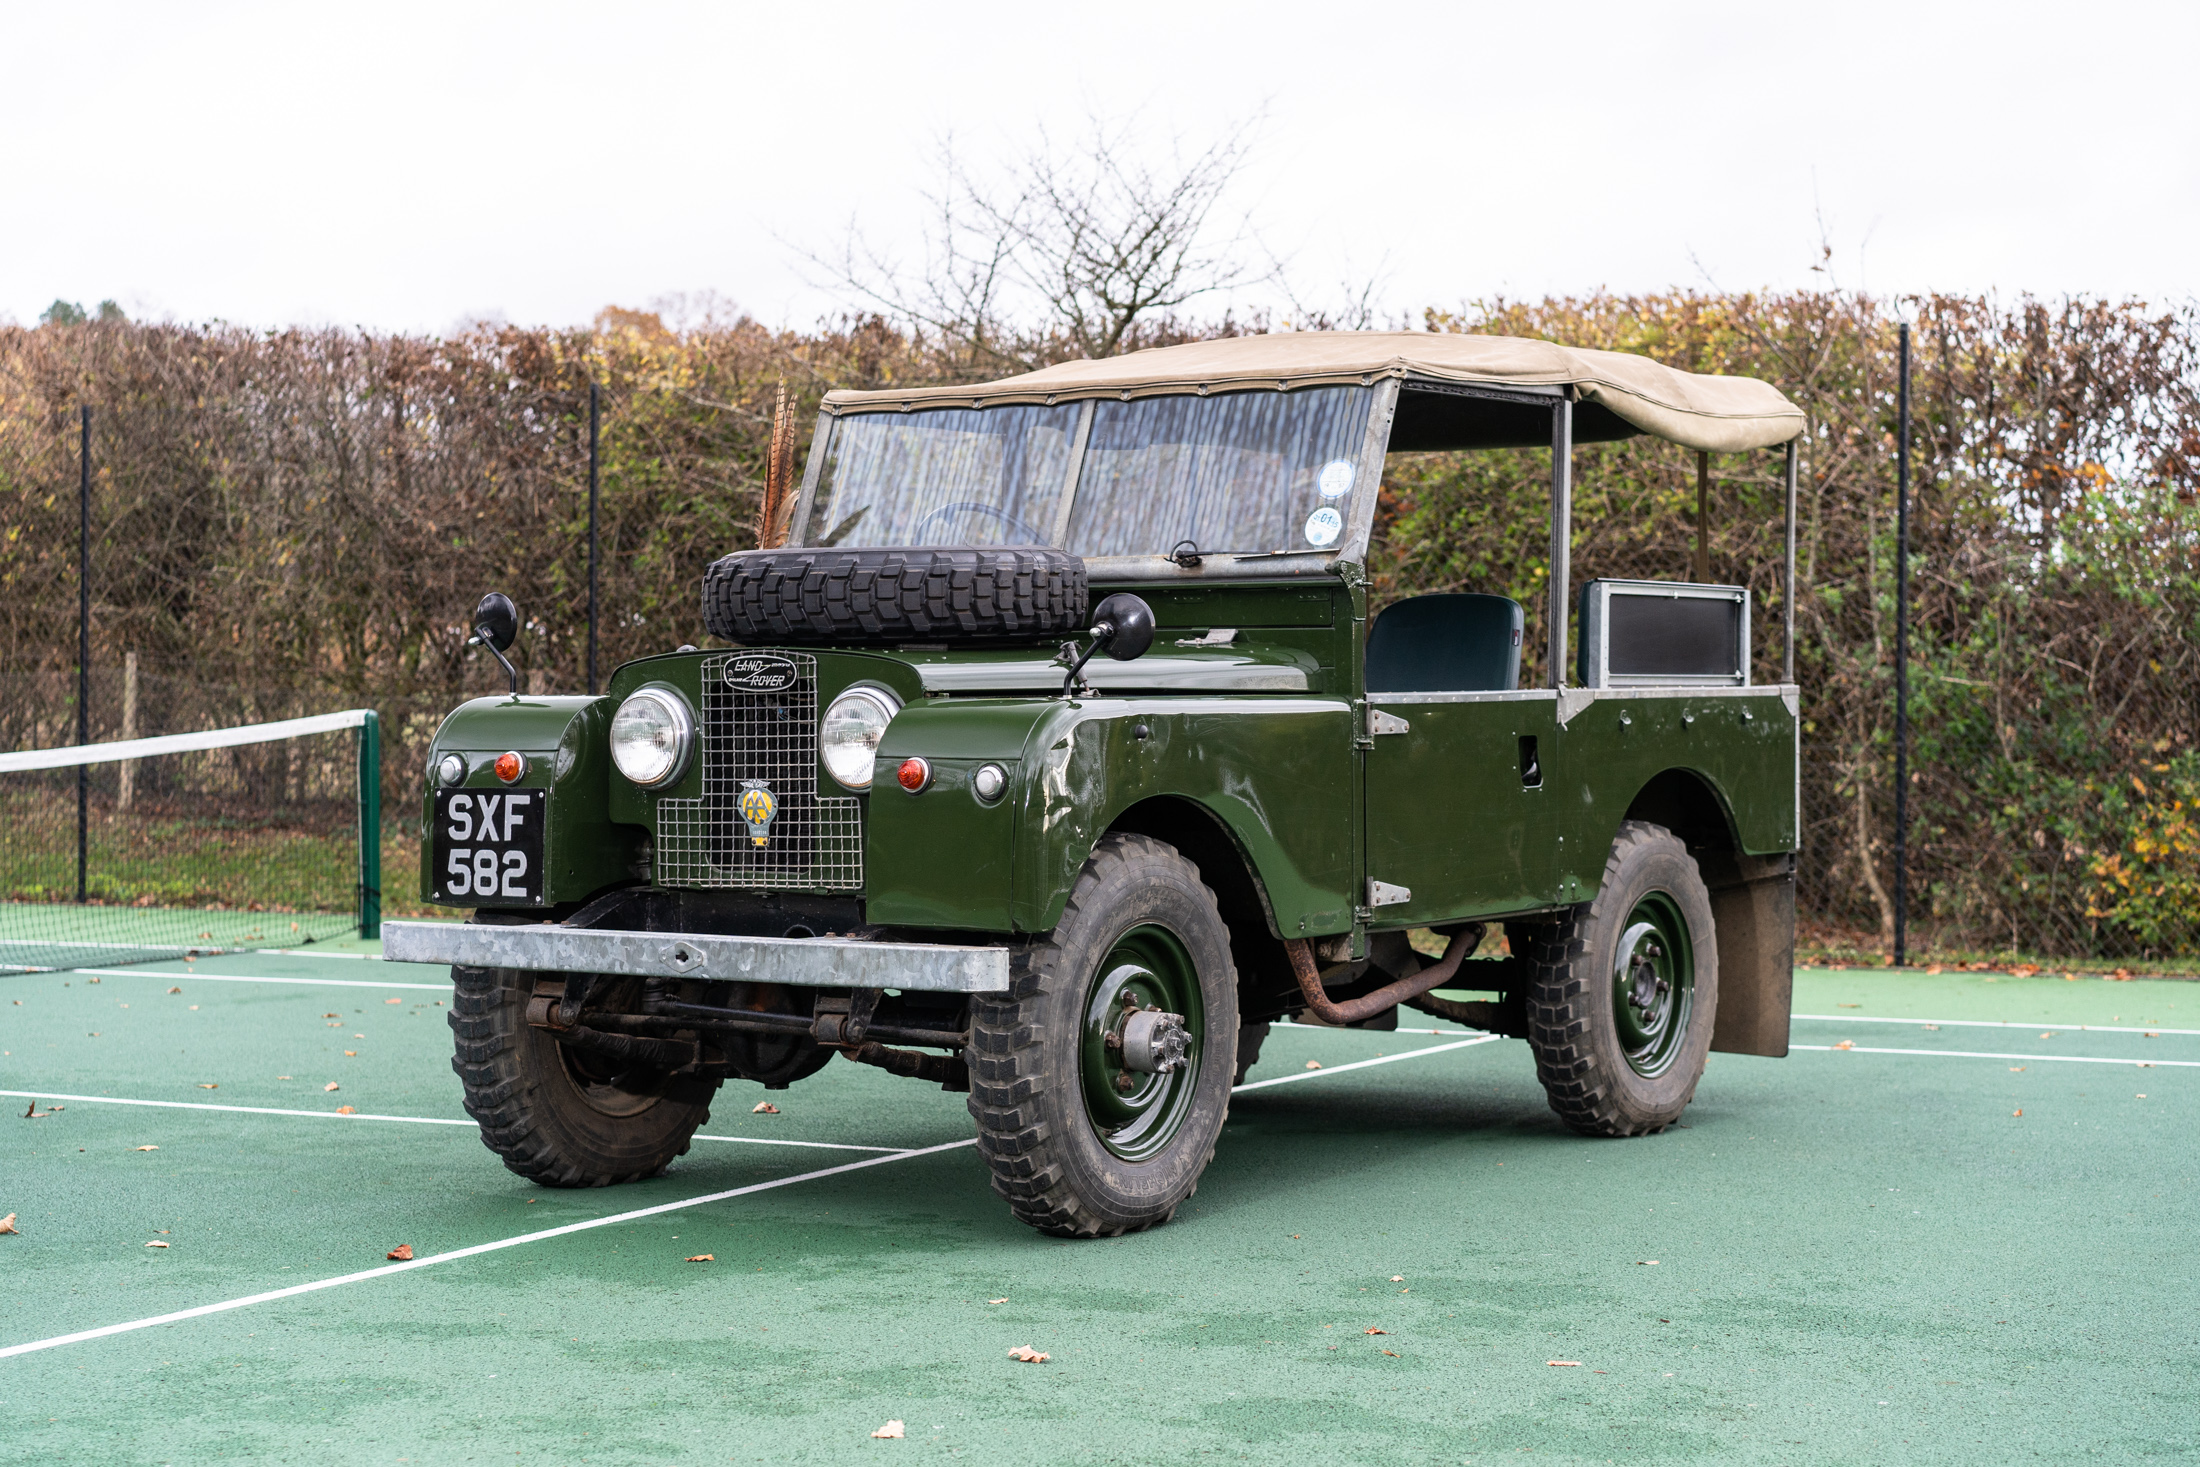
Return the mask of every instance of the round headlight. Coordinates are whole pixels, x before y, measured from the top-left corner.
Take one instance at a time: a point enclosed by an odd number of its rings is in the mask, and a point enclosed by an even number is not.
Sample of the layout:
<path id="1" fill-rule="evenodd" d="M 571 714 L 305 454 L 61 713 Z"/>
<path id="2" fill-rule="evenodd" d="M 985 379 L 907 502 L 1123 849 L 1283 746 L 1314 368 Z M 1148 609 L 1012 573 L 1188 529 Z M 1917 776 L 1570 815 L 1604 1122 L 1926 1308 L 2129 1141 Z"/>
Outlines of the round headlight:
<path id="1" fill-rule="evenodd" d="M 646 789 L 670 783 L 684 771 L 693 742 L 693 718 L 684 700 L 667 690 L 646 687 L 627 697 L 612 720 L 609 739 L 612 756 L 622 776 Z"/>
<path id="2" fill-rule="evenodd" d="M 858 791 L 869 790 L 873 781 L 873 761 L 884 730 L 901 707 L 899 699 L 883 688 L 857 687 L 844 692 L 828 707 L 820 727 L 820 756 L 829 774 L 844 787 Z"/>

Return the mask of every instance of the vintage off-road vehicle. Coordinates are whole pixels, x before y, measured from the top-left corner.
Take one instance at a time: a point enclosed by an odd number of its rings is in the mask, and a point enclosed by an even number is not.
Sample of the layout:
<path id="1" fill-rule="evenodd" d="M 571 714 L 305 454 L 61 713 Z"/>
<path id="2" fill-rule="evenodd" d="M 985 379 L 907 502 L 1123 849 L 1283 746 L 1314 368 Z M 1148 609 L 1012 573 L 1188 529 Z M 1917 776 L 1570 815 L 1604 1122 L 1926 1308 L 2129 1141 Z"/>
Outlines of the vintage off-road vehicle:
<path id="1" fill-rule="evenodd" d="M 443 722 L 427 767 L 424 899 L 473 910 L 467 923 L 387 923 L 388 958 L 454 965 L 456 1067 L 487 1146 L 537 1183 L 593 1186 L 654 1175 L 684 1151 L 727 1078 L 783 1088 L 844 1057 L 965 1091 L 996 1191 L 1035 1228 L 1106 1236 L 1167 1221 L 1210 1161 L 1234 1089 L 1276 1019 L 1394 1027 L 1398 1004 L 1527 1041 L 1555 1112 L 1590 1136 L 1655 1133 L 1681 1116 L 1710 1051 L 1787 1052 L 1799 755 L 1791 625 L 1777 686 L 1752 685 L 1751 597 L 1742 586 L 1569 580 L 1571 444 L 1651 433 L 1707 455 L 1788 445 L 1785 607 L 1792 601 L 1796 409 L 1764 382 L 1682 374 L 1640 357 L 1479 335 L 1304 333 L 1216 341 L 1063 365 L 987 385 L 829 394 L 782 546 L 728 555 L 705 574 L 701 618 L 722 649 L 682 648 L 620 667 L 607 695 L 476 698 Z M 1547 688 L 1519 688 L 1523 608 L 1491 594 L 1419 595 L 1370 616 L 1365 566 L 1387 452 L 1550 445 Z M 511 603 L 489 597 L 477 633 L 501 654 L 512 635 Z M 1407 940 L 1419 928 L 1446 943 L 1433 961 Z M 1498 921 L 1510 953 L 1473 956 Z"/>

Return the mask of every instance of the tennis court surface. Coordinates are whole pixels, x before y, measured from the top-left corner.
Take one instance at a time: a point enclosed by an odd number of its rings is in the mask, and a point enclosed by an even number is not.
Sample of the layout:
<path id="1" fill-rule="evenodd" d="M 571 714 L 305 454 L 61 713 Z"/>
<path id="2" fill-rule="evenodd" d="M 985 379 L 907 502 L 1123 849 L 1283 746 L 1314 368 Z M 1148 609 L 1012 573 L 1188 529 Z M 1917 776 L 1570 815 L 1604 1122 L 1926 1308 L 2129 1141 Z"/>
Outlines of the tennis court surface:
<path id="1" fill-rule="evenodd" d="M 1111 1242 L 1064 1243 L 1025 1231 L 989 1193 L 960 1097 L 845 1063 L 778 1094 L 729 1085 L 693 1151 L 660 1180 L 576 1194 L 529 1187 L 483 1149 L 458 1104 L 440 970 L 384 964 L 356 944 L 0 980 L 0 1081 L 9 1102 L 0 1202 L 20 1231 L 0 1243 L 0 1462 L 826 1462 L 956 1458 L 986 1462 L 1983 1462 L 2200 1457 L 2200 1290 L 2193 1278 L 2200 985 L 1803 972 L 1790 1059 L 1714 1056 L 1685 1127 L 1644 1141 L 1584 1141 L 1558 1127 L 1518 1042 L 1282 1027 L 1271 1037 L 1198 1195 L 1167 1228 Z"/>

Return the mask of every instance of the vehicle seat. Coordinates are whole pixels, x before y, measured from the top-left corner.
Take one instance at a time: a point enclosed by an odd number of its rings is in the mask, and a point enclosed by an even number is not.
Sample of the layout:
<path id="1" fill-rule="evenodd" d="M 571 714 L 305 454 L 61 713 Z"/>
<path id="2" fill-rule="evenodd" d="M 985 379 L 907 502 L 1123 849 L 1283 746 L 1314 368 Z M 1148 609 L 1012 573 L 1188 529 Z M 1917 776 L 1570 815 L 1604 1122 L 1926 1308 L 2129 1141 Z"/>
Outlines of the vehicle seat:
<path id="1" fill-rule="evenodd" d="M 1440 692 L 1507 691 L 1517 689 L 1524 618 L 1520 604 L 1506 597 L 1485 594 L 1453 593 L 1417 596 L 1392 604 L 1376 618 L 1366 646 L 1366 685 L 1369 692 Z"/>

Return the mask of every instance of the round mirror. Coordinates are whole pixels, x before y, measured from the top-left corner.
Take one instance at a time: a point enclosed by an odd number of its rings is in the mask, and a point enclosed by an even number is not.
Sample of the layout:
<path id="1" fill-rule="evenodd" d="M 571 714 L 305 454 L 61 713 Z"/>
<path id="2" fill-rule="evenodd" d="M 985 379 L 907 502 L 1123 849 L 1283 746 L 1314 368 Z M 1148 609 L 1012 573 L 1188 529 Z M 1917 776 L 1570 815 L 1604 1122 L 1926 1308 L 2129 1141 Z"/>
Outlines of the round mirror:
<path id="1" fill-rule="evenodd" d="M 1152 646 L 1156 631 L 1153 609 L 1141 597 L 1128 593 L 1117 593 L 1103 599 L 1095 609 L 1093 627 L 1094 633 L 1105 635 L 1105 651 L 1111 659 L 1129 661 L 1142 655 Z"/>
<path id="2" fill-rule="evenodd" d="M 515 605 L 509 597 L 500 592 L 491 592 L 484 596 L 476 608 L 473 619 L 473 626 L 497 652 L 508 651 L 516 638 L 519 622 Z"/>

